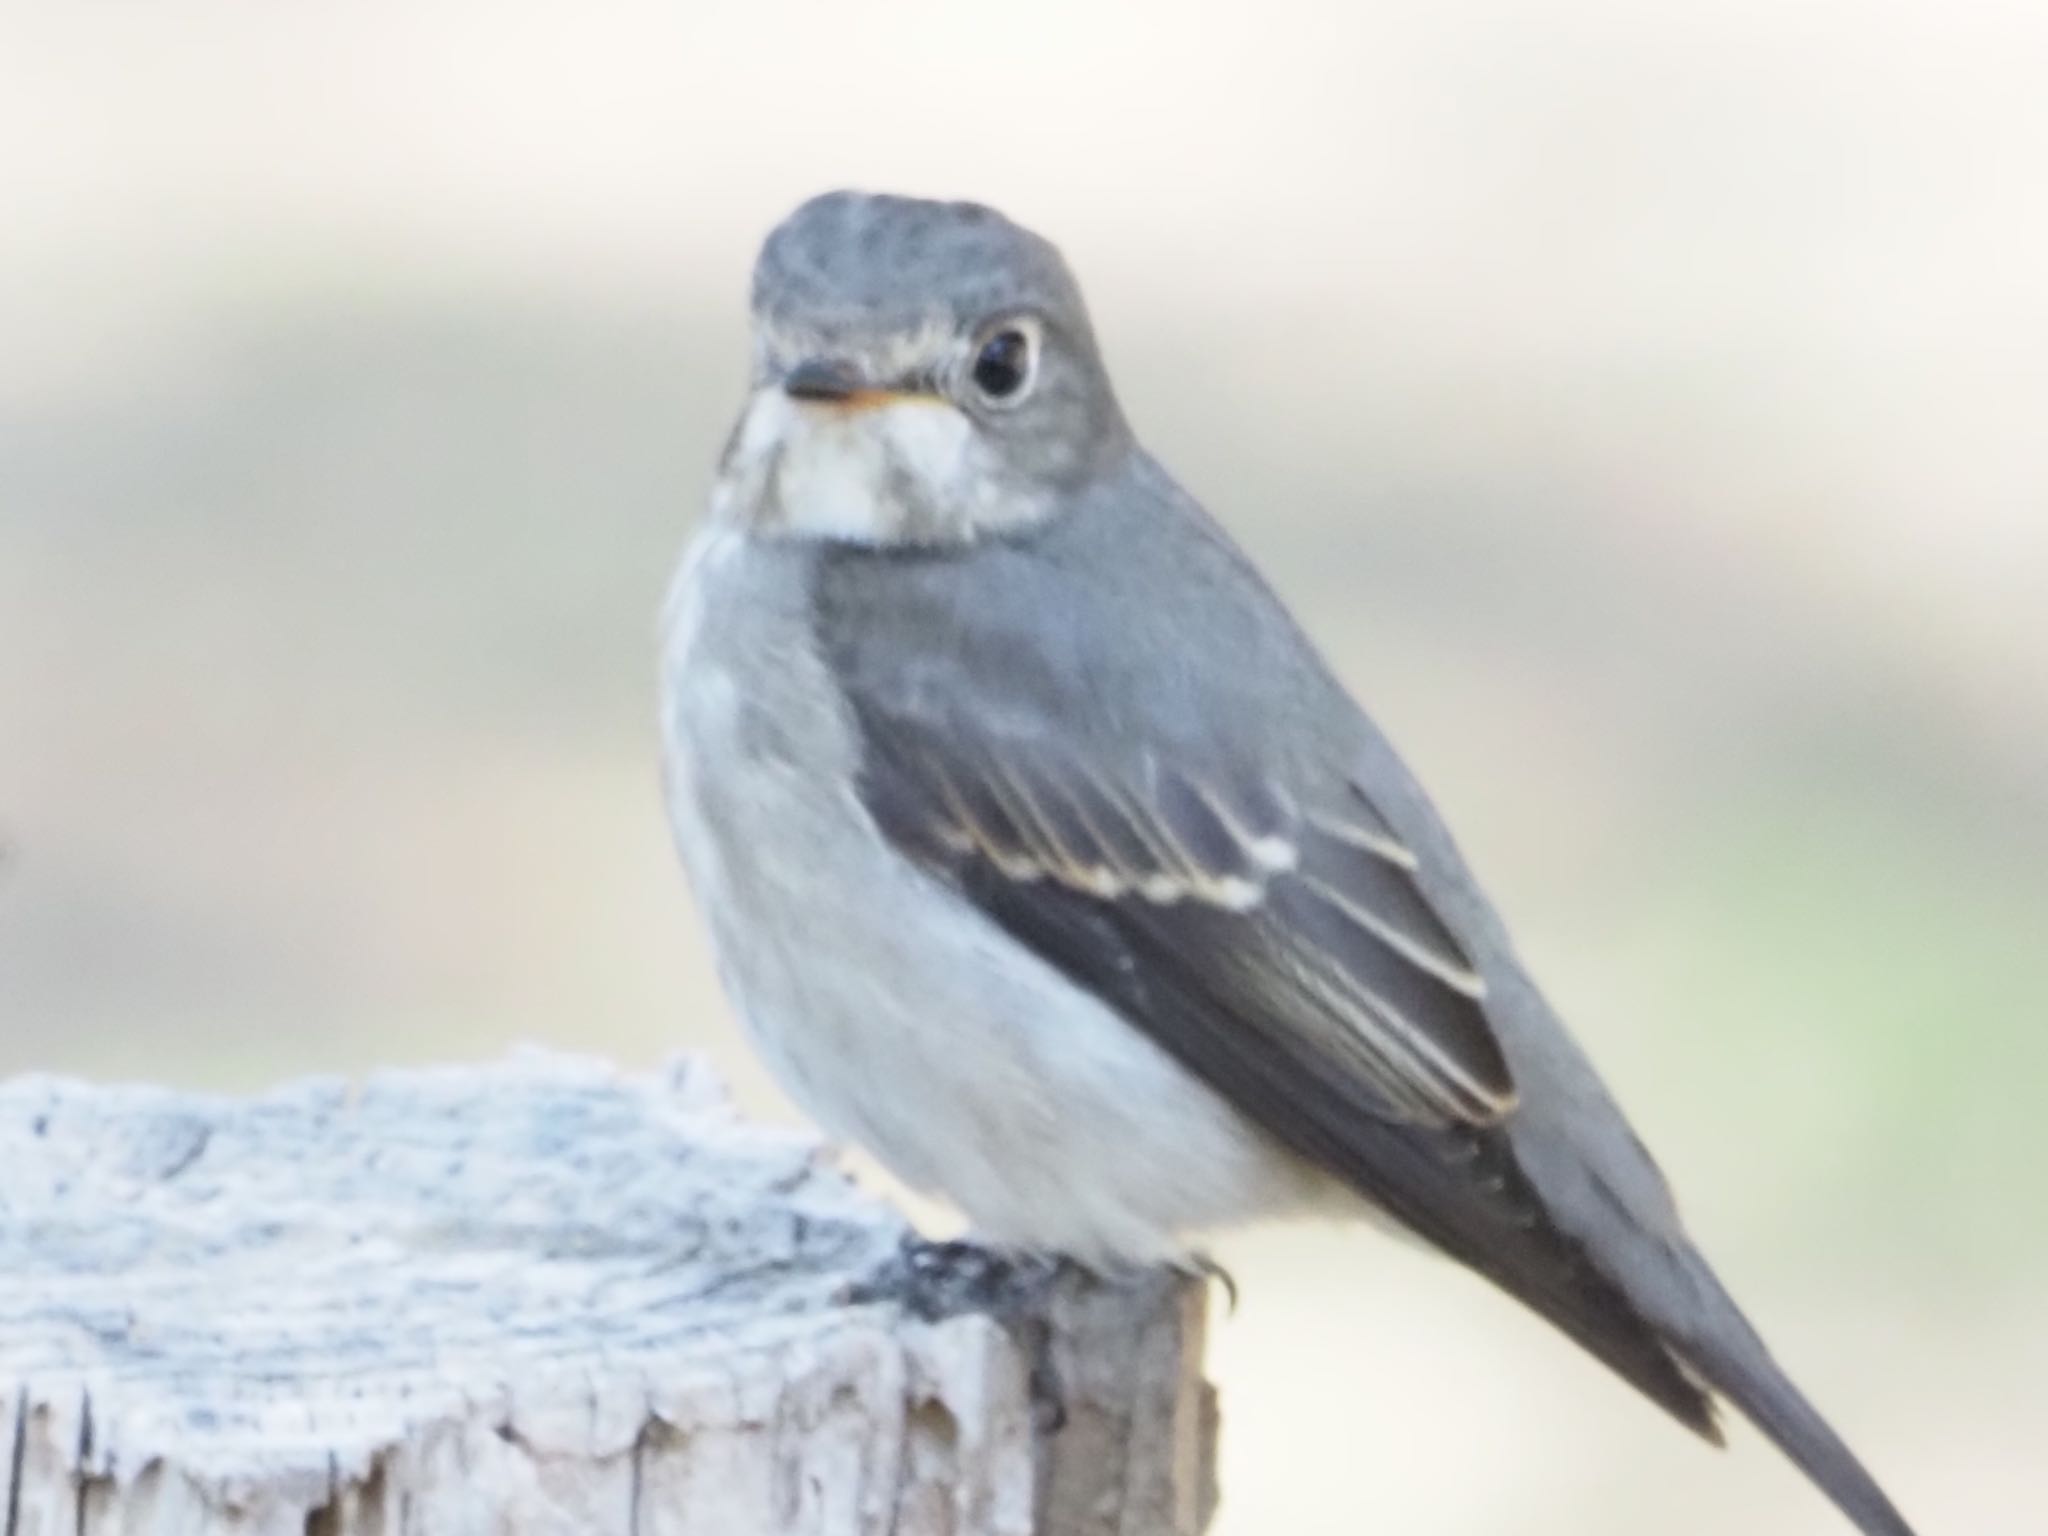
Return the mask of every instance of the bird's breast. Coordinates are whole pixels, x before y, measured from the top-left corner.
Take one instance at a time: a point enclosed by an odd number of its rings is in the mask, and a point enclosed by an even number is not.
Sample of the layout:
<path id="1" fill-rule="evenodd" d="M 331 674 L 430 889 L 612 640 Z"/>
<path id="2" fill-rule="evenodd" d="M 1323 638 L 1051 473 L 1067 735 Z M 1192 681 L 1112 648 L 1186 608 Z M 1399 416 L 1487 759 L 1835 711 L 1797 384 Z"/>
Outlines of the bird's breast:
<path id="1" fill-rule="evenodd" d="M 1184 1234 L 1300 1202 L 1316 1182 L 1107 1004 L 1073 984 L 884 842 L 856 795 L 860 739 L 813 636 L 806 557 L 790 543 L 716 528 L 699 537 L 680 570 L 666 617 L 663 709 L 667 791 L 677 842 L 727 990 L 762 1056 L 788 1093 L 831 1133 L 864 1146 L 906 1182 L 949 1197 L 995 1238 L 1102 1259 L 1160 1257 L 1178 1250 Z"/>

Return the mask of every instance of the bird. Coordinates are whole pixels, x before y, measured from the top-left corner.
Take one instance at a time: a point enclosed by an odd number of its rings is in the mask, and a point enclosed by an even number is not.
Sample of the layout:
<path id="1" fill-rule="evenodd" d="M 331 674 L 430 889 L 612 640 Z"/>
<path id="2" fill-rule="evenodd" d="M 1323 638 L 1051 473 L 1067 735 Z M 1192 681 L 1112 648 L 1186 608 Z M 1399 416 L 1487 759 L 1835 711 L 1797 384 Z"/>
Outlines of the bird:
<path id="1" fill-rule="evenodd" d="M 984 204 L 837 190 L 808 199 L 767 235 L 752 273 L 750 385 L 662 612 L 660 704 L 664 797 L 722 983 L 755 1048 L 800 1109 L 913 1187 L 944 1198 L 991 1244 L 1102 1268 L 1188 1262 L 1207 1236 L 1251 1221 L 1333 1213 L 1379 1221 L 1467 1266 L 1547 1320 L 1689 1429 L 1718 1444 L 1717 1400 L 1732 1402 L 1868 1536 L 1913 1536 L 1888 1496 L 1780 1367 L 1685 1231 L 1664 1176 L 1528 971 L 1429 797 L 1247 555 L 1139 442 L 1118 403 L 1076 279 L 1055 245 Z"/>

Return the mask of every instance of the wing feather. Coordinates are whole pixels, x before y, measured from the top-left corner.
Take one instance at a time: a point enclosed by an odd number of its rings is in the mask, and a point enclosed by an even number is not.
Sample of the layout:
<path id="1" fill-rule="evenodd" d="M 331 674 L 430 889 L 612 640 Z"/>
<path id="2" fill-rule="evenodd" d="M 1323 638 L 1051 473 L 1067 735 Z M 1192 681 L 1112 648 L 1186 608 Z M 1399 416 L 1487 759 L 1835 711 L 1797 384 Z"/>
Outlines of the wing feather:
<path id="1" fill-rule="evenodd" d="M 1325 815 L 1303 816 L 1290 792 L 1242 769 L 1204 774 L 1145 755 L 1124 769 L 1017 741 L 983 744 L 961 729 L 934 732 L 900 720 L 868 723 L 887 737 L 865 776 L 878 819 L 912 851 L 944 867 L 975 858 L 1020 885 L 1044 882 L 1104 903 L 1109 911 L 1145 909 L 1151 964 L 1205 971 L 1265 1030 L 1297 1032 L 1331 1071 L 1354 1073 L 1387 1117 L 1433 1125 L 1495 1123 L 1514 1107 L 1514 1083 L 1481 1009 L 1486 987 L 1480 973 L 1417 887 L 1382 822 L 1349 797 Z"/>
<path id="2" fill-rule="evenodd" d="M 1305 704 L 1288 690 L 1315 683 L 1315 661 L 1283 625 L 1235 622 L 1250 608 L 1215 608 L 1218 626 L 1253 654 L 1209 680 L 1199 664 L 1161 668 L 1155 660 L 1175 637 L 1153 631 L 1152 644 L 1127 646 L 1129 567 L 1103 564 L 1094 542 L 1062 555 L 1056 535 L 977 551 L 981 580 L 969 590 L 952 570 L 920 557 L 848 551 L 827 562 L 818 586 L 819 634 L 861 740 L 859 795 L 879 830 L 1015 941 L 1117 1010 L 1277 1142 L 1525 1301 L 1701 1434 L 1714 1434 L 1710 1402 L 1658 1331 L 1575 1233 L 1557 1219 L 1518 1153 L 1516 1086 L 1488 1013 L 1515 1006 L 1490 939 L 1432 903 L 1465 877 L 1455 859 L 1443 865 L 1440 829 L 1383 744 L 1333 687 Z M 1386 783 L 1392 820 L 1360 782 Z M 1174 545 L 1182 558 L 1206 558 L 1208 543 Z M 1228 740 L 1205 728 L 1228 719 L 1241 734 Z"/>

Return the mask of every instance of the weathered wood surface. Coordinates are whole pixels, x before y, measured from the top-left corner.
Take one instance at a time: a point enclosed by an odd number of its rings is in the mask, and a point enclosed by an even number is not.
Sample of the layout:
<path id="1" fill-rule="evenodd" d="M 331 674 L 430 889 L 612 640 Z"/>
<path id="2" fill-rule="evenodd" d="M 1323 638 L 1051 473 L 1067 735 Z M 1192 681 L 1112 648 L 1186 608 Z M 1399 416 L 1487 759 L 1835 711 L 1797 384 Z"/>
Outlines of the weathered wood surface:
<path id="1" fill-rule="evenodd" d="M 1045 1303 L 1068 1421 L 1056 1432 L 1032 1406 L 1028 1359 L 1013 1330 L 973 1311 L 921 1322 L 886 1280 L 905 1234 L 900 1217 L 834 1172 L 811 1139 L 742 1122 L 698 1062 L 644 1078 L 578 1059 L 532 1054 L 492 1066 L 301 1082 L 247 1101 L 29 1077 L 0 1085 L 0 1536 L 454 1536 L 634 1533 L 638 1536 L 1184 1536 L 1202 1527 L 1211 1501 L 1212 1400 L 1201 1378 L 1202 1288 L 1161 1275 L 1114 1287 L 1066 1281 Z"/>

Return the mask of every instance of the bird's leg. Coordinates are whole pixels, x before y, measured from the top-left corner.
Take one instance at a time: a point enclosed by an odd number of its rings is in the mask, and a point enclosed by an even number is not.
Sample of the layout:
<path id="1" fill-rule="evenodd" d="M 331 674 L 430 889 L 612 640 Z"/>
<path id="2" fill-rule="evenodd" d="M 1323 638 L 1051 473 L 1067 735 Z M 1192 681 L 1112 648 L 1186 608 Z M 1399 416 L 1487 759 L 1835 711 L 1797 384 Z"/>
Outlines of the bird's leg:
<path id="1" fill-rule="evenodd" d="M 853 1303 L 892 1301 L 926 1323 L 969 1313 L 990 1317 L 1009 1333 L 1029 1362 L 1029 1383 L 1035 1420 L 1042 1433 L 1058 1433 L 1066 1421 L 1063 1387 L 1053 1354 L 1048 1302 L 1061 1280 L 1070 1275 L 1092 1282 L 1095 1276 L 1079 1263 L 1061 1256 L 1002 1252 L 965 1241 L 932 1242 L 912 1234 L 905 1238 L 895 1255 L 849 1293 Z"/>

